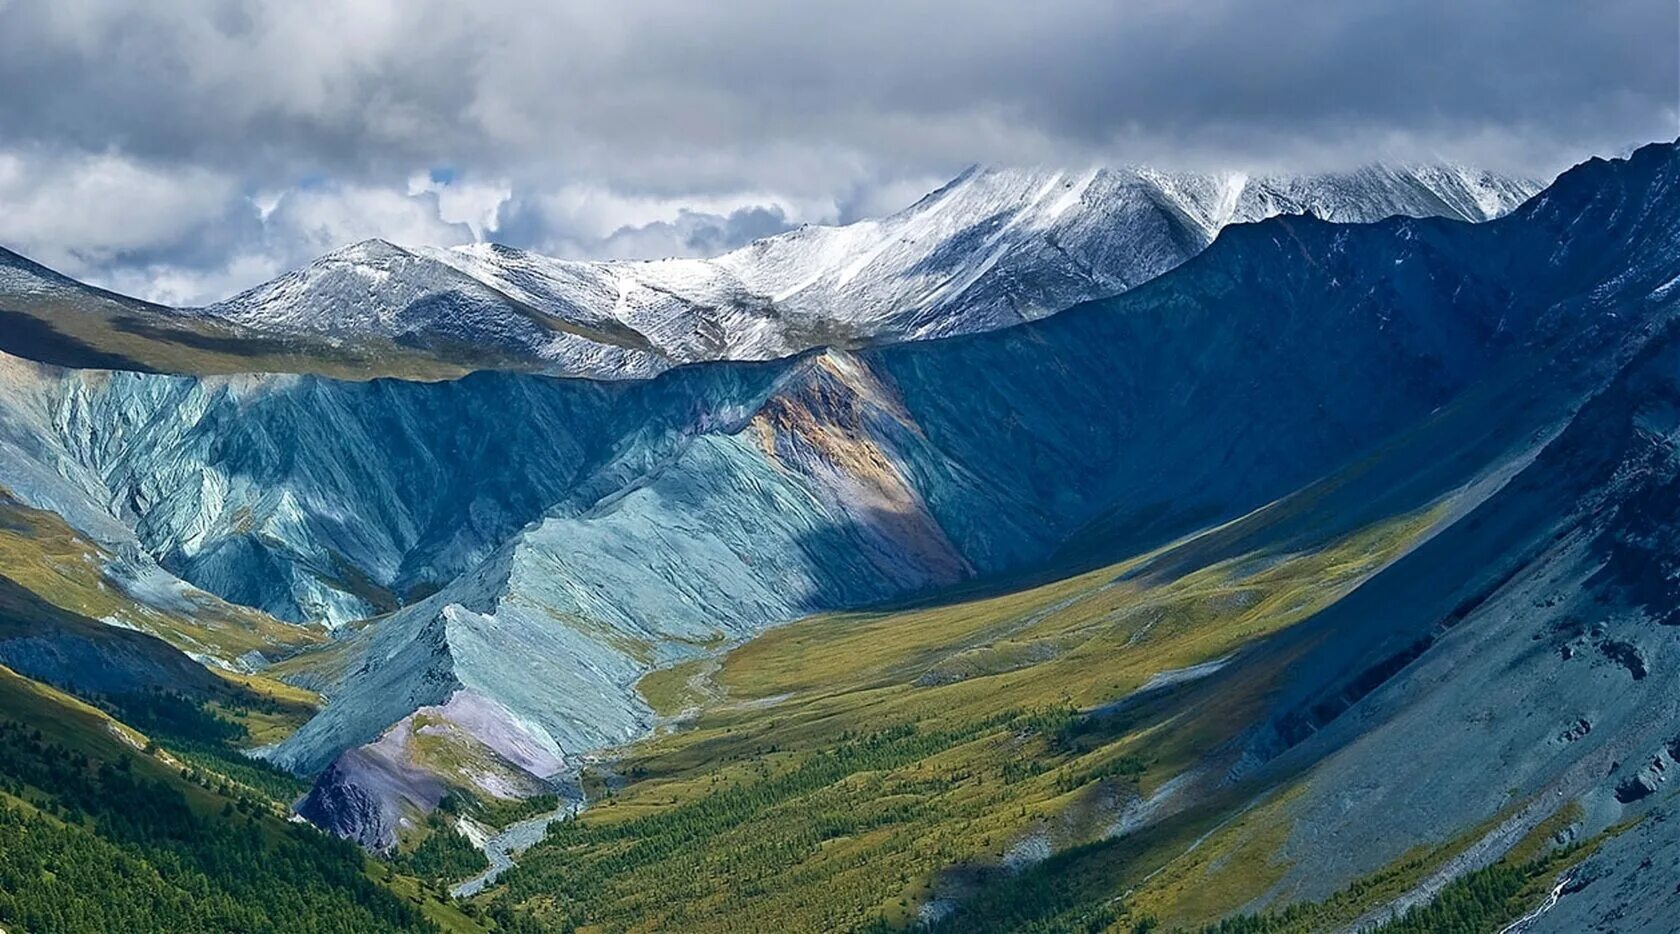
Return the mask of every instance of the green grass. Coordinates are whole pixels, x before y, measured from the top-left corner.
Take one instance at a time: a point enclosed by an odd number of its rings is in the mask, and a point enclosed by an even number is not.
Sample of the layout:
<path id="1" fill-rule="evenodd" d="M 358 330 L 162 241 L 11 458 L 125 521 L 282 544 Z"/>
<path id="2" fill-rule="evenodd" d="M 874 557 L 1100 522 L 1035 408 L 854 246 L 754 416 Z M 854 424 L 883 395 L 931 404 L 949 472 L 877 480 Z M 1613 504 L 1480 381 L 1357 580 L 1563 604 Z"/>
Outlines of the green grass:
<path id="1" fill-rule="evenodd" d="M 695 659 L 652 671 L 638 682 L 637 690 L 658 716 L 670 718 L 716 698 L 711 679 L 718 667 L 717 659 L 708 657 Z"/>
<path id="2" fill-rule="evenodd" d="M 216 670 L 216 674 L 229 685 L 211 705 L 214 712 L 241 725 L 246 732 L 239 745 L 246 748 L 260 747 L 277 743 L 293 733 L 315 714 L 323 701 L 313 692 L 282 682 L 266 673 L 248 674 Z"/>

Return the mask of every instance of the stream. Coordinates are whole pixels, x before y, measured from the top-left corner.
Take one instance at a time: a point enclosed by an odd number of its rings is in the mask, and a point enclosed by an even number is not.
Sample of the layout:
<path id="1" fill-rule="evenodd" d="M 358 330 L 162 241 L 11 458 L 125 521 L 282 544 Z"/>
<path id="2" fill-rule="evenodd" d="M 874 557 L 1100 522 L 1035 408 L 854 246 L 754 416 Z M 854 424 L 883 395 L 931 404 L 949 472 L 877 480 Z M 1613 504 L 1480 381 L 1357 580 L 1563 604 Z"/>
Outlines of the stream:
<path id="1" fill-rule="evenodd" d="M 450 891 L 454 897 L 469 897 L 475 895 L 497 880 L 502 873 L 513 867 L 517 855 L 543 839 L 549 826 L 558 821 L 570 819 L 581 809 L 581 801 L 564 798 L 556 810 L 509 824 L 487 839 L 482 849 L 489 862 L 489 867 L 479 874 L 453 887 Z"/>
<path id="2" fill-rule="evenodd" d="M 1521 931 L 1526 930 L 1528 926 L 1557 905 L 1564 891 L 1572 880 L 1573 872 L 1566 872 L 1555 884 L 1546 900 L 1532 911 L 1500 930 L 1499 934 L 1516 934 Z"/>

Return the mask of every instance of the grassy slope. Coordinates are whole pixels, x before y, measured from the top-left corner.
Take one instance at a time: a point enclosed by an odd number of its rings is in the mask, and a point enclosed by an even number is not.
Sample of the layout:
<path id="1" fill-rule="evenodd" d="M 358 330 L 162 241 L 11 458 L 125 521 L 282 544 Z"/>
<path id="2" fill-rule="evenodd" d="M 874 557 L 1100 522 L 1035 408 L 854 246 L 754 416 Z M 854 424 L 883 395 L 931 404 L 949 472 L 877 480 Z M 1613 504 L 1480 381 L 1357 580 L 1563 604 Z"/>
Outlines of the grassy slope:
<path id="1" fill-rule="evenodd" d="M 204 595 L 191 608 L 163 609 L 138 602 L 104 571 L 108 556 L 53 515 L 25 507 L 0 495 L 0 639 L 76 640 L 95 647 L 104 666 L 176 673 L 161 685 L 169 691 L 88 695 L 106 710 L 0 667 L 0 729 L 17 724 L 42 731 L 44 743 L 88 756 L 93 765 L 127 760 L 139 780 L 163 783 L 210 825 L 209 837 L 186 848 L 187 858 L 228 845 L 226 834 L 256 820 L 261 835 L 308 859 L 349 859 L 363 882 L 359 891 L 333 891 L 317 906 L 396 896 L 388 905 L 410 906 L 413 926 L 465 931 L 483 927 L 445 902 L 438 888 L 369 861 L 356 851 L 289 820 L 288 805 L 306 790 L 306 783 L 243 756 L 238 749 L 276 742 L 297 728 L 320 705 L 317 695 L 267 676 L 197 666 L 174 649 L 233 659 L 253 649 L 275 656 L 322 644 L 322 635 Z M 114 923 L 82 890 L 140 870 L 145 880 L 114 901 L 124 921 L 135 922 L 136 905 L 162 906 L 145 923 L 168 919 L 192 926 L 187 903 L 204 904 L 206 882 L 195 873 L 159 882 L 152 873 L 178 867 L 180 853 L 136 853 L 131 840 L 110 838 L 106 828 L 58 818 L 60 807 L 86 808 L 56 799 L 52 788 L 24 787 L 19 794 L 0 793 L 0 835 L 23 833 L 50 860 L 74 859 L 88 870 L 54 895 L 64 905 L 61 917 L 26 915 L 34 929 Z M 21 762 L 0 762 L 0 782 L 11 782 Z M 236 903 L 250 893 L 215 891 L 211 897 Z M 115 719 L 113 713 L 147 725 L 150 737 Z M 169 833 L 190 829 L 176 819 L 167 823 Z M 369 915 L 356 925 L 384 924 Z"/>
<path id="2" fill-rule="evenodd" d="M 17 754 L 0 761 L 0 804 L 13 814 L 44 821 L 15 845 L 20 852 L 26 841 L 76 854 L 88 874 L 110 870 L 114 891 L 56 891 L 63 914 L 56 923 L 72 925 L 100 907 L 74 904 L 82 898 L 129 906 L 136 903 L 153 912 L 182 911 L 230 895 L 215 884 L 223 869 L 247 885 L 277 893 L 304 892 L 318 910 L 338 910 L 348 917 L 367 905 L 369 925 L 389 926 L 392 919 L 410 919 L 396 926 L 462 931 L 483 929 L 478 923 L 422 890 L 414 880 L 392 874 L 345 845 L 286 819 L 284 807 L 258 790 L 197 764 L 178 759 L 140 733 L 88 704 L 0 667 L 0 725 L 15 731 L 12 736 L 36 734 L 39 747 L 60 750 L 35 762 Z M 168 821 L 166 841 L 147 834 L 144 824 L 88 810 L 73 795 L 74 780 L 37 785 L 31 775 L 44 764 L 72 768 L 89 781 L 105 781 L 103 766 L 113 766 L 127 780 L 155 790 L 148 798 L 179 800 L 193 819 Z M 172 854 L 215 845 L 232 866 L 199 871 Z M 361 883 L 332 889 L 333 874 L 281 878 L 271 874 L 337 866 Z M 279 930 L 305 923 L 304 919 L 277 918 Z M 85 764 L 65 766 L 64 754 L 87 757 Z"/>
<path id="3" fill-rule="evenodd" d="M 139 602 L 104 570 L 109 556 L 51 514 L 22 506 L 0 494 L 0 640 L 90 646 L 97 671 L 75 667 L 90 678 L 85 701 L 0 667 L 0 730 L 17 723 L 43 732 L 43 742 L 88 755 L 94 764 L 127 760 L 141 780 L 164 782 L 219 832 L 259 814 L 263 833 L 282 841 L 301 837 L 304 854 L 321 845 L 329 862 L 338 843 L 287 820 L 290 804 L 307 791 L 307 783 L 244 756 L 241 749 L 274 743 L 292 732 L 320 706 L 317 695 L 264 674 L 201 667 L 176 649 L 232 660 L 254 649 L 274 657 L 325 644 L 321 634 L 203 595 L 190 606 L 162 608 Z M 1 794 L 0 839 L 22 833 L 46 861 L 74 859 L 87 872 L 62 880 L 70 889 L 53 894 L 62 914 L 43 917 L 40 905 L 10 904 L 31 929 L 163 923 L 200 924 L 190 912 L 204 908 L 205 881 L 194 874 L 158 882 L 150 861 L 172 868 L 181 854 L 137 853 L 130 842 L 55 816 L 63 806 L 49 788 L 27 787 L 19 795 Z M 378 887 L 330 894 L 352 903 L 376 890 L 395 894 L 393 905 L 414 907 L 413 925 L 472 931 L 481 926 L 444 902 L 438 886 L 372 863 L 351 847 L 347 858 Z M 147 879 L 104 908 L 83 900 L 88 889 L 139 870 Z M 103 693 L 96 685 L 125 683 L 117 673 L 135 670 L 150 688 Z M 208 839 L 187 849 L 189 859 L 227 844 L 227 839 Z M 0 762 L 0 785 L 8 782 L 21 764 Z M 212 897 L 236 902 L 249 893 L 219 891 Z M 171 820 L 167 832 L 189 829 L 180 820 Z M 363 916 L 356 926 L 387 923 Z M 242 923 L 223 912 L 219 923 Z M 145 734 L 114 718 L 142 726 Z M 148 903 L 161 913 L 143 914 Z"/>
<path id="4" fill-rule="evenodd" d="M 180 651 L 230 662 L 253 650 L 269 656 L 285 656 L 327 641 L 321 630 L 281 622 L 263 613 L 227 603 L 209 594 L 197 593 L 190 609 L 152 607 L 127 594 L 104 570 L 109 556 L 54 515 L 19 504 L 0 493 L 0 586 L 13 597 L 0 600 L 0 635 L 67 628 L 85 632 L 92 638 L 116 639 L 120 635 L 95 621 L 106 621 L 153 635 Z M 319 696 L 262 673 L 246 673 L 210 667 L 212 689 L 198 694 L 219 714 L 245 726 L 248 746 L 260 746 L 279 741 L 307 720 L 320 706 Z M 16 586 L 44 603 L 36 603 L 7 588 Z"/>
<path id="5" fill-rule="evenodd" d="M 1095 853 L 1063 887 L 1115 895 L 1165 863 L 1235 810 L 1238 802 L 1204 802 L 1155 830 L 1111 844 L 1101 841 L 1122 806 L 1150 794 L 1243 726 L 1268 685 L 1262 671 L 1212 705 L 1171 690 L 1123 717 L 1080 717 L 1137 690 L 1158 674 L 1224 658 L 1332 602 L 1418 540 L 1444 513 L 1428 507 L 1333 537 L 1308 552 L 1278 552 L 1264 543 L 1278 509 L 1146 557 L 1020 591 L 892 612 L 826 616 L 775 629 L 725 655 L 650 675 L 643 687 L 661 714 L 689 712 L 674 728 L 628 750 L 614 767 L 631 781 L 526 855 L 493 903 L 521 905 L 547 923 L 724 930 L 744 921 L 802 931 L 904 923 L 937 898 L 978 892 L 1004 862 L 1043 841 L 1058 850 Z M 1265 890 L 1265 872 L 1209 897 L 1227 912 Z"/>
<path id="6" fill-rule="evenodd" d="M 325 634 L 317 629 L 280 622 L 263 613 L 228 603 L 204 592 L 197 594 L 191 612 L 151 607 L 128 595 L 104 570 L 111 557 L 52 513 L 24 506 L 0 491 L 0 574 L 62 609 L 95 620 L 111 620 L 155 635 L 183 651 L 230 661 L 253 650 L 273 655 L 288 654 L 297 648 L 325 641 Z"/>
<path id="7" fill-rule="evenodd" d="M 1388 905 L 1435 867 L 1458 852 L 1486 828 L 1476 828 L 1444 846 L 1400 858 L 1393 865 L 1359 880 L 1324 901 L 1293 904 L 1280 910 L 1234 916 L 1205 926 L 1202 934 L 1312 934 L 1319 931 L 1373 928 L 1407 934 L 1496 931 L 1542 901 L 1555 883 L 1610 838 L 1628 829 L 1632 824 L 1616 825 L 1580 844 L 1557 847 L 1555 834 L 1581 818 L 1580 806 L 1571 804 L 1530 832 L 1502 857 L 1489 865 L 1468 872 L 1448 884 L 1435 899 L 1402 914 L 1379 921 L 1367 913 L 1374 907 Z"/>

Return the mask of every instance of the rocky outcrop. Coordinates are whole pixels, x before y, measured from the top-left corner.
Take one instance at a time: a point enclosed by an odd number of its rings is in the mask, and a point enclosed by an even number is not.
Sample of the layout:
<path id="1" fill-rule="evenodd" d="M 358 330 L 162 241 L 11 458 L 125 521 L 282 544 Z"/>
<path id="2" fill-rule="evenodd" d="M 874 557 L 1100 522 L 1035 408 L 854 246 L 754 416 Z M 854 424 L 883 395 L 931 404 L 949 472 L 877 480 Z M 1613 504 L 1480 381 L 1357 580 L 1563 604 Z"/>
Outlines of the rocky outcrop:
<path id="1" fill-rule="evenodd" d="M 297 806 L 297 813 L 321 828 L 353 840 L 375 851 L 388 852 L 395 846 L 405 819 L 405 807 L 417 815 L 439 803 L 448 789 L 442 778 L 381 757 L 372 750 L 354 749 L 348 751 L 319 776 L 308 794 Z"/>

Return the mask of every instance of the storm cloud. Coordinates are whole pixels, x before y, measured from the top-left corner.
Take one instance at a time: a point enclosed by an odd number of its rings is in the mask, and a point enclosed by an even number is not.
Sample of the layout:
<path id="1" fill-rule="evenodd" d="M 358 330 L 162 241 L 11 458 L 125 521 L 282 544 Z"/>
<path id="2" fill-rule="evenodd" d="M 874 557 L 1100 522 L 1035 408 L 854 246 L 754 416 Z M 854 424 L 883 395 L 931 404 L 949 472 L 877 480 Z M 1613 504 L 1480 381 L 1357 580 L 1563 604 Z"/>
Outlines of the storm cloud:
<path id="1" fill-rule="evenodd" d="M 900 207 L 972 162 L 1148 163 L 1171 167 L 1320 168 L 1387 159 L 1452 159 L 1540 175 L 1677 132 L 1676 5 L 1618 0 L 1589 5 L 1555 0 L 1202 0 L 1023 4 L 998 0 L 810 3 L 739 0 L 724 4 L 647 0 L 619 3 L 417 0 L 346 3 L 152 0 L 148 3 L 0 0 L 0 243 L 101 283 L 180 303 L 214 299 L 355 238 L 453 244 L 487 237 L 570 257 L 710 254 L 797 223 L 841 221 Z"/>

